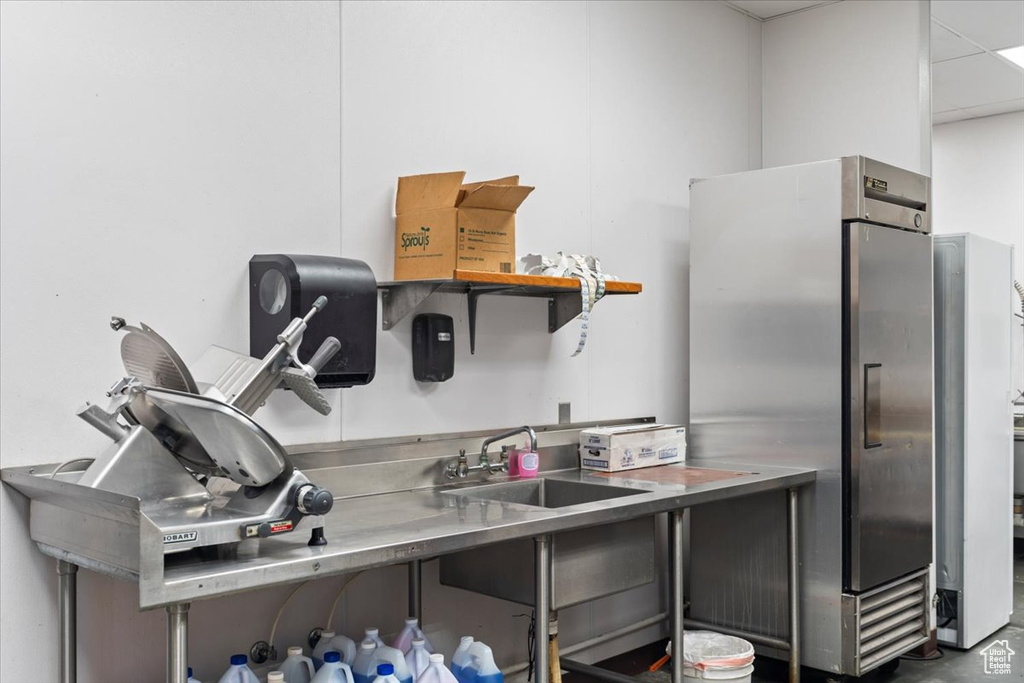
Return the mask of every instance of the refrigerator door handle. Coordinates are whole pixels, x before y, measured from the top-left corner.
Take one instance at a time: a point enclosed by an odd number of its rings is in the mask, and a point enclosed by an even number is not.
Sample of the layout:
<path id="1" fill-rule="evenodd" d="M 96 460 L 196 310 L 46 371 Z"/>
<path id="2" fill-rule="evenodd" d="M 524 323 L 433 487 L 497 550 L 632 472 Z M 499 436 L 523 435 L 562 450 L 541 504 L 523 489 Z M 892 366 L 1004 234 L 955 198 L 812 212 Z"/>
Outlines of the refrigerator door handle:
<path id="1" fill-rule="evenodd" d="M 865 449 L 882 447 L 881 420 L 882 407 L 881 402 L 881 371 L 882 365 L 878 363 L 865 363 L 864 368 L 864 378 L 863 393 L 864 399 L 863 440 Z"/>

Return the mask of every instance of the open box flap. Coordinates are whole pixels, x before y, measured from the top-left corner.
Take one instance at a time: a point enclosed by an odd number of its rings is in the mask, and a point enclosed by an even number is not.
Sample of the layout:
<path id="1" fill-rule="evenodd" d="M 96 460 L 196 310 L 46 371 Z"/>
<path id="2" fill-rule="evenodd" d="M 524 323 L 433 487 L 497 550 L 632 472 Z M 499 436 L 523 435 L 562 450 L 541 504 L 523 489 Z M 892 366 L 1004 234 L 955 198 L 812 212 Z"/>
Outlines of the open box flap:
<path id="1" fill-rule="evenodd" d="M 400 215 L 411 211 L 455 207 L 465 175 L 464 171 L 428 174 L 402 177 L 398 178 L 398 187 L 395 205 L 395 214 Z"/>
<path id="2" fill-rule="evenodd" d="M 457 201 L 457 205 L 461 205 L 467 194 L 476 190 L 484 185 L 519 185 L 519 175 L 514 175 L 501 178 L 470 183 L 464 183 L 461 187 Z"/>
<path id="3" fill-rule="evenodd" d="M 515 212 L 533 190 L 532 186 L 508 185 L 499 185 L 483 184 L 475 189 L 467 191 L 459 204 L 459 208 L 473 208 L 490 209 L 511 212 Z"/>

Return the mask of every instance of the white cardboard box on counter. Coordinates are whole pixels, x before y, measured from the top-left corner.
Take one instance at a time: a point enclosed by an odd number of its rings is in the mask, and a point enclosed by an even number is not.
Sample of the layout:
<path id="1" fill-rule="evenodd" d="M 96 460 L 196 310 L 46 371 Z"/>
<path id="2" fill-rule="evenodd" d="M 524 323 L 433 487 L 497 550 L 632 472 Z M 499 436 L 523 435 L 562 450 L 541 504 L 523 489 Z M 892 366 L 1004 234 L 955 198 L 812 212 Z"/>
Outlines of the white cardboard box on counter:
<path id="1" fill-rule="evenodd" d="M 686 450 L 686 431 L 683 426 L 643 423 L 600 428 L 587 429 L 580 431 L 580 464 L 582 469 L 613 472 L 681 462 L 685 462 Z"/>

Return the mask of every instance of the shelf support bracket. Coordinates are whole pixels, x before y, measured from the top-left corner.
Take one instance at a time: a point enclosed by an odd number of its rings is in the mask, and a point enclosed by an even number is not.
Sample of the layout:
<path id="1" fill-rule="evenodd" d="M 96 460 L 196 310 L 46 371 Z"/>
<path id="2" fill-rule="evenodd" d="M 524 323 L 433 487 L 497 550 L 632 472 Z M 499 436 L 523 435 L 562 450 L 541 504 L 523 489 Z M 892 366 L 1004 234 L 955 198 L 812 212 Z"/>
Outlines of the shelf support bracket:
<path id="1" fill-rule="evenodd" d="M 471 288 L 467 293 L 468 321 L 470 348 L 471 355 L 475 354 L 476 331 L 477 311 L 477 305 L 479 297 L 484 293 Z"/>
<path id="2" fill-rule="evenodd" d="M 381 298 L 382 304 L 382 330 L 390 330 L 441 286 L 439 282 L 411 282 L 407 284 L 398 284 L 392 285 L 382 290 Z"/>
<path id="3" fill-rule="evenodd" d="M 582 299 L 579 292 L 552 294 L 548 302 L 548 332 L 552 334 L 582 313 Z"/>

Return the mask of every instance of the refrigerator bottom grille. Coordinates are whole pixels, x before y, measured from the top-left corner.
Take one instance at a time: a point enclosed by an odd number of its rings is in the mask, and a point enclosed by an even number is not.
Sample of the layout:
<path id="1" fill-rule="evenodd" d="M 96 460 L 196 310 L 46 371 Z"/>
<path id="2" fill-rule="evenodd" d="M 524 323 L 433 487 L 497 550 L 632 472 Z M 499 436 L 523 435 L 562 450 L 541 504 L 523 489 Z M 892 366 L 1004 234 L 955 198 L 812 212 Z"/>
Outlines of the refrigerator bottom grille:
<path id="1" fill-rule="evenodd" d="M 844 672 L 849 675 L 859 676 L 927 641 L 929 637 L 929 610 L 928 569 L 924 568 L 904 577 L 859 595 L 843 594 L 844 653 Z"/>

